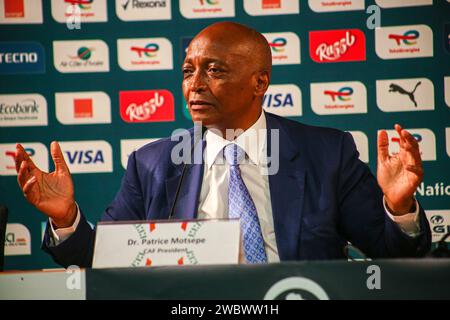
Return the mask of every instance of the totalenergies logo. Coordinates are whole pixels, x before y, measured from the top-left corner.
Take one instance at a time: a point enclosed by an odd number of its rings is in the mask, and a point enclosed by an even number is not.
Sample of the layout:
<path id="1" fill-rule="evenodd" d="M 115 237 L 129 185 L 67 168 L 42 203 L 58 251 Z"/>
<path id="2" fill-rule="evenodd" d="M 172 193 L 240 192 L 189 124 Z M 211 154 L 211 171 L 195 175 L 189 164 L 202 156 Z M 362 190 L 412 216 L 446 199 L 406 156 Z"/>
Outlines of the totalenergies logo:
<path id="1" fill-rule="evenodd" d="M 418 39 L 420 35 L 420 33 L 416 30 L 407 30 L 403 35 L 393 34 L 389 34 L 388 38 L 391 39 L 395 40 L 398 46 L 403 42 L 403 44 L 408 45 L 413 45 L 417 44 L 417 41 L 413 41 Z"/>
<path id="2" fill-rule="evenodd" d="M 284 51 L 287 43 L 287 40 L 284 38 L 280 38 L 282 37 L 274 39 L 272 42 L 269 43 L 269 44 L 271 48 L 275 53 L 279 53 Z"/>
<path id="3" fill-rule="evenodd" d="M 347 101 L 351 100 L 351 96 L 352 96 L 354 91 L 353 88 L 349 87 L 343 87 L 337 91 L 326 90 L 322 93 L 324 93 L 324 95 L 329 95 L 334 103 L 335 99 L 336 101 L 336 98 L 341 101 Z"/>
<path id="4" fill-rule="evenodd" d="M 205 3 L 209 5 L 217 5 L 221 2 L 218 0 L 199 0 L 201 6 L 202 4 L 202 7 Z"/>
<path id="5" fill-rule="evenodd" d="M 15 151 L 14 151 L 9 150 L 5 151 L 5 156 L 6 156 L 11 158 L 13 163 L 15 164 Z M 25 150 L 30 157 L 34 156 L 36 152 L 35 151 L 33 148 L 25 148 Z M 14 170 L 15 169 L 15 165 L 8 165 L 7 164 L 6 169 L 10 170 Z"/>
<path id="6" fill-rule="evenodd" d="M 139 47 L 135 46 L 131 47 L 131 51 L 136 51 L 140 59 L 143 55 L 146 57 L 153 58 L 151 57 L 156 57 L 156 52 L 159 51 L 159 45 L 155 43 L 152 43 L 148 44 L 144 47 Z"/>
<path id="7" fill-rule="evenodd" d="M 94 0 L 64 0 L 65 3 L 68 3 L 72 5 L 78 5 L 80 9 L 90 9 L 92 4 Z"/>
<path id="8" fill-rule="evenodd" d="M 93 48 L 84 47 L 80 47 L 77 52 L 77 55 L 75 56 L 70 56 L 71 59 L 79 59 L 85 61 L 89 60 L 91 58 L 92 54 Z"/>

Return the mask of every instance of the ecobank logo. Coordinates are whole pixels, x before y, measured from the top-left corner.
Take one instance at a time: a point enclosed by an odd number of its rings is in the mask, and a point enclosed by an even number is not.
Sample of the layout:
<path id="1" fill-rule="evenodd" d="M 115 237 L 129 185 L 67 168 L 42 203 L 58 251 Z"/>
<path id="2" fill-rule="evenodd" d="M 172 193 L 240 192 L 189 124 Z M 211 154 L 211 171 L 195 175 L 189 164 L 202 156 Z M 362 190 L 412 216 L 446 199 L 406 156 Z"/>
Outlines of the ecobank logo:
<path id="1" fill-rule="evenodd" d="M 405 26 L 382 27 L 375 29 L 375 44 L 376 54 L 382 59 L 399 59 L 408 58 L 431 57 L 433 56 L 433 33 L 430 27 L 426 25 L 407 25 Z"/>
<path id="2" fill-rule="evenodd" d="M 124 21 L 133 21 L 156 20 L 171 20 L 171 0 L 116 0 L 115 3 L 116 9 L 116 13 L 119 18 Z"/>
<path id="3" fill-rule="evenodd" d="M 25 150 L 31 158 L 37 167 L 43 171 L 47 172 L 49 171 L 48 150 L 44 144 L 36 142 L 27 142 L 25 143 L 21 143 Z M 5 175 L 12 176 L 17 175 L 15 167 L 15 161 L 16 143 L 8 143 L 6 144 L 0 144 L 0 175 Z"/>
<path id="4" fill-rule="evenodd" d="M 119 65 L 123 70 L 130 71 L 157 70 L 169 70 L 173 69 L 173 50 L 171 42 L 165 38 L 143 38 L 139 39 L 117 39 L 118 55 L 118 61 Z"/>
<path id="5" fill-rule="evenodd" d="M 380 109 L 385 112 L 400 112 L 413 111 L 434 110 L 435 106 L 434 101 L 434 85 L 428 78 L 411 78 L 409 79 L 400 79 L 378 80 L 376 82 L 377 98 L 377 104 Z"/>
<path id="6" fill-rule="evenodd" d="M 315 113 L 321 115 L 344 114 L 350 114 L 367 113 L 367 91 L 365 86 L 363 83 L 356 81 L 351 81 L 347 82 L 312 83 L 310 86 L 311 90 L 311 107 Z"/>
<path id="7" fill-rule="evenodd" d="M 42 45 L 37 42 L 0 42 L 0 74 L 16 74 L 39 73 L 45 73 L 45 51 Z"/>
<path id="8" fill-rule="evenodd" d="M 244 0 L 244 8 L 247 13 L 252 16 L 275 15 L 298 14 L 300 10 L 299 0 Z"/>
<path id="9" fill-rule="evenodd" d="M 423 161 L 432 161 L 436 160 L 436 139 L 434 133 L 429 129 L 424 128 L 416 129 L 411 129 L 407 129 L 416 140 L 418 142 L 420 151 L 421 157 Z M 386 130 L 388 135 L 389 143 L 389 150 L 390 154 L 395 154 L 399 152 L 400 148 L 400 138 L 398 137 L 398 133 L 394 130 Z"/>
<path id="10" fill-rule="evenodd" d="M 43 24 L 42 0 L 4 0 L 0 2 L 0 24 Z"/>
<path id="11" fill-rule="evenodd" d="M 208 18 L 231 17 L 235 16 L 235 0 L 184 0 L 180 2 L 180 12 L 184 17 L 189 19 Z"/>
<path id="12" fill-rule="evenodd" d="M 55 20 L 60 23 L 66 23 L 68 19 L 72 17 L 74 13 L 69 13 L 70 11 L 69 7 L 76 7 L 80 12 L 81 23 L 100 22 L 107 22 L 107 0 L 52 0 L 51 3 L 52 11 L 52 15 Z"/>
<path id="13" fill-rule="evenodd" d="M 131 153 L 148 144 L 155 141 L 160 140 L 157 138 L 154 138 L 150 139 L 124 139 L 120 141 L 121 153 L 121 163 L 123 168 L 126 169 L 127 167 L 128 159 Z"/>
<path id="14" fill-rule="evenodd" d="M 71 173 L 86 173 L 109 172 L 113 172 L 112 151 L 111 145 L 107 142 L 102 140 L 97 140 L 95 141 L 72 141 L 60 142 L 61 149 L 63 153 L 66 162 L 69 168 Z"/>
<path id="15" fill-rule="evenodd" d="M 360 10 L 364 10 L 365 8 L 364 0 L 349 0 L 345 1 L 323 0 L 319 1 L 317 0 L 310 0 L 308 1 L 310 9 L 316 12 L 330 12 L 345 11 Z"/>
<path id="16" fill-rule="evenodd" d="M 54 65 L 57 70 L 62 73 L 75 73 L 98 72 L 109 72 L 109 50 L 107 44 L 101 40 L 78 40 L 74 41 L 53 41 Z"/>
<path id="17" fill-rule="evenodd" d="M 284 85 L 270 85 L 263 99 L 263 107 L 265 111 L 285 117 L 296 116 L 302 116 L 302 97 L 301 92 L 299 87 L 293 84 L 286 84 Z"/>
<path id="18" fill-rule="evenodd" d="M 48 124 L 47 105 L 46 99 L 41 94 L 11 94 L 7 95 L 0 95 L 0 127 L 10 127 L 33 126 L 45 126 Z"/>
<path id="19" fill-rule="evenodd" d="M 301 64 L 300 45 L 300 39 L 295 33 L 291 32 L 282 32 L 280 33 L 263 33 L 264 36 L 267 40 L 269 44 L 272 51 L 272 64 L 275 65 Z"/>
<path id="20" fill-rule="evenodd" d="M 28 229 L 25 225 L 16 223 L 10 223 L 12 224 L 7 224 L 5 236 L 5 256 L 26 255 L 31 255 L 31 238 L 30 233 Z"/>

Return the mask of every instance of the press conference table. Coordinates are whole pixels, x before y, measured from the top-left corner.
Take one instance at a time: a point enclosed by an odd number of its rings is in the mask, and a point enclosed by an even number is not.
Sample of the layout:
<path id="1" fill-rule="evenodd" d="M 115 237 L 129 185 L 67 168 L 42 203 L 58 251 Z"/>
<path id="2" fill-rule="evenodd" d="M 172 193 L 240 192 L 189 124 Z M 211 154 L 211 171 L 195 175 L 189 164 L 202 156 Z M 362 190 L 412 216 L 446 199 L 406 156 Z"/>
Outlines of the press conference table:
<path id="1" fill-rule="evenodd" d="M 9 272 L 0 273 L 0 299 L 199 299 L 322 299 L 450 299 L 450 259 L 394 259 L 359 262 L 335 261 L 322 262 L 318 261 L 257 265 L 176 266 L 167 267 L 105 269 L 82 269 L 78 272 L 68 273 L 64 270 Z"/>

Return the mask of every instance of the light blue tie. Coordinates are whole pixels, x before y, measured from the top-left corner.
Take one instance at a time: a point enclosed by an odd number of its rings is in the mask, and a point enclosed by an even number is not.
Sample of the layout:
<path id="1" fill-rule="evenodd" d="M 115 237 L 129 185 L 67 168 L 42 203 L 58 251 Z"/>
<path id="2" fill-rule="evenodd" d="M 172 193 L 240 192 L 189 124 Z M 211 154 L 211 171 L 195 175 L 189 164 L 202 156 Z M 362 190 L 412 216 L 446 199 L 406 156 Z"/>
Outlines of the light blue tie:
<path id="1" fill-rule="evenodd" d="M 245 157 L 245 151 L 235 144 L 228 144 L 224 149 L 224 156 L 230 167 L 228 195 L 229 218 L 240 218 L 240 223 L 243 242 L 244 255 L 247 263 L 265 263 L 267 260 L 261 229 L 255 205 L 241 176 L 239 165 Z"/>

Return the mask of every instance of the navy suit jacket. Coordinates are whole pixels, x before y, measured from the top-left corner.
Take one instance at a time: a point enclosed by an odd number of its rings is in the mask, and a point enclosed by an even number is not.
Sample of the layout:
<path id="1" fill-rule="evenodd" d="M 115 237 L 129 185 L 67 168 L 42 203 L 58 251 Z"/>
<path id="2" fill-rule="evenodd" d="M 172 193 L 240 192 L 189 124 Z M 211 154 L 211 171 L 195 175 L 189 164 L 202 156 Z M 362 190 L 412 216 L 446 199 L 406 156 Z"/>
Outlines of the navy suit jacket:
<path id="1" fill-rule="evenodd" d="M 274 115 L 266 113 L 267 129 L 279 129 L 280 148 L 279 173 L 269 176 L 272 210 L 278 253 L 281 261 L 298 260 L 345 259 L 343 248 L 349 241 L 370 257 L 417 257 L 427 253 L 431 244 L 431 233 L 424 211 L 420 208 L 420 222 L 421 234 L 415 238 L 408 237 L 385 213 L 382 200 L 383 194 L 369 168 L 359 160 L 359 155 L 350 134 L 334 129 L 309 126 Z M 178 142 L 165 138 L 145 146 L 130 155 L 127 168 L 119 192 L 101 217 L 102 221 L 167 219 L 171 208 L 184 164 L 174 164 L 171 160 L 171 150 Z M 55 261 L 64 266 L 73 264 L 86 267 L 91 265 L 95 234 L 82 214 L 79 225 L 74 234 L 57 246 L 53 245 L 48 225 L 43 243 L 43 249 L 52 255 Z M 203 164 L 189 164 L 186 169 L 173 218 L 178 219 L 191 219 L 196 217 L 203 175 Z M 194 147 L 205 149 L 205 140 Z M 268 154 L 271 155 L 271 142 L 268 136 Z M 188 134 L 193 135 L 193 130 Z"/>

